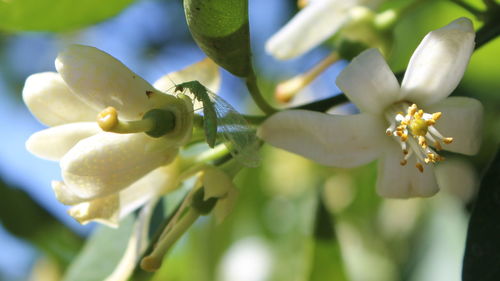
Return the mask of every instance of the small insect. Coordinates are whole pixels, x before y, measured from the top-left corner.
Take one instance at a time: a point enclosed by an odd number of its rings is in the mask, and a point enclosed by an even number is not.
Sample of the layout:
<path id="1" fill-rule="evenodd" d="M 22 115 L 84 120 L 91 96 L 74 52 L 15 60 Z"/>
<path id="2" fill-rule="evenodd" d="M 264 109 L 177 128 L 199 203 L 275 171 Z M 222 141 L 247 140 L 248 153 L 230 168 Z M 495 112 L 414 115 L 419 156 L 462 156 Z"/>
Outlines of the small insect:
<path id="1" fill-rule="evenodd" d="M 220 136 L 234 158 L 241 163 L 250 167 L 257 167 L 260 161 L 259 150 L 260 143 L 253 128 L 248 123 L 231 105 L 204 86 L 198 81 L 190 81 L 175 85 L 175 92 L 184 94 L 192 99 L 196 99 L 203 104 L 204 126 L 206 141 L 210 147 L 214 147 L 218 136 Z"/>

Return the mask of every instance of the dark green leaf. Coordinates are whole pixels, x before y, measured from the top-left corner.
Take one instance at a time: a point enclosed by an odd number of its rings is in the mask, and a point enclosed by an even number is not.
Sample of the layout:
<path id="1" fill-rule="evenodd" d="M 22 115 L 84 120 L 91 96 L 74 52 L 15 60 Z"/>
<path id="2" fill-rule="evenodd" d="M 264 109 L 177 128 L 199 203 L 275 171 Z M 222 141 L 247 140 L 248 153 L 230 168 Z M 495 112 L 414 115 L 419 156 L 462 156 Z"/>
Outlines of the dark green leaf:
<path id="1" fill-rule="evenodd" d="M 320 197 L 317 208 L 314 233 L 312 266 L 309 280 L 313 281 L 332 280 L 338 281 L 347 280 L 345 274 L 343 266 L 339 243 L 336 237 L 332 217 Z"/>
<path id="2" fill-rule="evenodd" d="M 18 237 L 27 240 L 33 244 L 46 254 L 54 258 L 64 267 L 71 261 L 78 252 L 82 244 L 82 239 L 75 234 L 69 229 L 55 218 L 36 202 L 24 191 L 16 188 L 8 187 L 0 178 L 0 222 L 9 232 Z"/>
<path id="3" fill-rule="evenodd" d="M 191 33 L 194 39 L 201 49 L 215 62 L 233 74 L 242 77 L 247 77 L 251 71 L 251 57 L 248 16 L 248 0 L 184 0 L 184 6 L 187 22 Z"/>
<path id="4" fill-rule="evenodd" d="M 133 228 L 134 220 L 132 215 L 121 221 L 119 229 L 113 229 L 106 226 L 99 226 L 88 240 L 80 254 L 70 266 L 66 274 L 63 279 L 65 281 L 102 281 L 111 274 L 121 259 L 127 247 L 127 244 Z"/>
<path id="5" fill-rule="evenodd" d="M 500 211 L 500 151 L 491 164 L 482 181 L 477 199 L 469 222 L 463 268 L 463 281 L 474 281 L 479 280 L 484 281 L 493 280 L 500 280 L 500 221 L 499 217 Z"/>
<path id="6" fill-rule="evenodd" d="M 115 0 L 111 1 L 89 0 L 80 1 L 64 0 L 14 0 L 12 1 L 0 1 L 0 29 L 11 31 L 60 31 L 76 29 L 104 20 L 113 16 L 133 2 L 133 0 Z"/>

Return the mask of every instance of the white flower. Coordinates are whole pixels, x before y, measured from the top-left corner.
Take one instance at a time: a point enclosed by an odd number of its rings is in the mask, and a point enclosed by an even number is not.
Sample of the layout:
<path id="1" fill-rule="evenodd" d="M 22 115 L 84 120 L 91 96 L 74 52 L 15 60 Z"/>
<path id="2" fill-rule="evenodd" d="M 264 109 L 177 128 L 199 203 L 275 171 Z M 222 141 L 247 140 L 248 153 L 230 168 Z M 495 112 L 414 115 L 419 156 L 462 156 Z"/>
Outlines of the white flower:
<path id="1" fill-rule="evenodd" d="M 467 18 L 461 18 L 440 29 L 431 32 L 425 37 L 412 56 L 401 86 L 377 49 L 367 50 L 354 59 L 342 72 L 337 79 L 337 84 L 360 110 L 360 114 L 344 116 L 326 114 L 301 110 L 284 111 L 271 116 L 260 128 L 259 133 L 262 138 L 273 145 L 299 154 L 326 165 L 349 168 L 365 164 L 379 157 L 378 170 L 377 191 L 381 196 L 401 198 L 419 196 L 431 196 L 437 192 L 438 188 L 433 171 L 433 163 L 443 160 L 436 151 L 442 149 L 469 155 L 475 154 L 479 148 L 483 106 L 475 99 L 463 97 L 448 97 L 457 86 L 465 70 L 474 47 L 474 34 L 472 23 Z"/>
<path id="2" fill-rule="evenodd" d="M 166 166 L 176 158 L 180 146 L 184 145 L 191 137 L 193 120 L 193 107 L 191 101 L 164 93 L 167 89 L 162 88 L 166 76 L 160 79 L 154 87 L 140 77 L 110 55 L 92 47 L 79 45 L 72 45 L 58 55 L 55 63 L 58 73 L 47 72 L 32 75 L 27 79 L 23 92 L 23 99 L 30 110 L 42 123 L 52 127 L 34 134 L 28 139 L 26 145 L 28 150 L 39 157 L 60 162 L 63 181 L 54 181 L 53 186 L 57 199 L 64 204 L 73 205 L 69 212 L 78 222 L 85 223 L 94 220 L 115 226 L 121 218 L 155 196 L 177 185 L 178 170 L 175 165 Z M 120 116 L 120 122 L 128 124 L 136 123 L 150 125 L 142 119 L 145 113 L 156 108 L 167 110 L 175 116 L 175 124 L 172 130 L 161 137 L 153 138 L 142 132 L 123 134 L 102 131 L 96 122 L 98 114 L 108 107 L 112 107 L 112 111 Z M 190 80 L 200 71 L 209 71 L 211 75 L 204 75 L 211 79 L 207 84 L 218 86 L 218 70 L 213 62 L 206 60 L 171 75 L 179 83 Z M 111 122 L 107 119 L 101 122 Z"/>
<path id="3" fill-rule="evenodd" d="M 217 223 L 220 223 L 227 217 L 234 207 L 239 193 L 238 189 L 235 187 L 232 179 L 226 172 L 216 167 L 208 166 L 203 170 L 202 181 L 205 190 L 204 197 L 205 201 L 211 198 L 217 198 L 217 202 L 214 208 L 213 212 Z"/>
<path id="4" fill-rule="evenodd" d="M 350 11 L 354 8 L 360 5 L 372 8 L 377 6 L 380 0 L 314 0 L 305 7 L 281 29 L 268 40 L 266 44 L 266 51 L 279 59 L 289 59 L 303 54 L 315 47 L 333 35 L 348 22 L 351 17 Z"/>

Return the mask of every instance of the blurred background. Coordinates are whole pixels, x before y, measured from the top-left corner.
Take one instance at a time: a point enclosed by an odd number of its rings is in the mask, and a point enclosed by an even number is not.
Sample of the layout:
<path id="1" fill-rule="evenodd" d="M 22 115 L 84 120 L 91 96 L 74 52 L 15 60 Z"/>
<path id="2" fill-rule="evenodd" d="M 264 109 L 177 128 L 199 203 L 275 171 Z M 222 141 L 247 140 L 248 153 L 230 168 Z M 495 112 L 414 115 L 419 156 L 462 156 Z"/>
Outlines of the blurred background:
<path id="1" fill-rule="evenodd" d="M 468 218 L 481 174 L 495 152 L 500 135 L 500 83 L 499 40 L 493 40 L 475 52 L 462 82 L 454 94 L 479 99 L 485 107 L 484 143 L 479 154 L 473 157 L 447 155 L 448 160 L 438 167 L 444 176 L 438 177 L 443 190 L 432 199 L 389 200 L 378 197 L 374 190 L 376 167 L 374 163 L 356 169 L 346 170 L 323 167 L 303 158 L 265 145 L 262 150 L 263 163 L 259 168 L 245 169 L 235 179 L 241 193 L 236 209 L 223 224 L 216 225 L 211 217 L 200 219 L 175 247 L 154 280 L 222 280 L 226 281 L 311 280 L 319 276 L 338 276 L 339 280 L 423 280 L 460 280 Z M 95 225 L 80 226 L 66 213 L 67 207 L 57 201 L 50 186 L 50 181 L 60 179 L 58 164 L 36 158 L 25 150 L 25 142 L 31 134 L 44 128 L 30 113 L 23 103 L 21 94 L 25 79 L 34 72 L 55 71 L 54 61 L 60 49 L 75 43 L 94 46 L 114 56 L 146 80 L 152 82 L 166 73 L 182 68 L 204 58 L 203 52 L 196 46 L 188 30 L 180 0 L 134 0 L 113 17 L 88 27 L 62 32 L 17 32 L 0 29 L 0 152 L 0 280 L 59 280 L 63 275 L 63 269 L 73 260 Z M 253 55 L 258 78 L 264 92 L 271 101 L 276 83 L 308 70 L 330 53 L 328 46 L 321 46 L 301 57 L 290 61 L 278 61 L 264 52 L 265 41 L 297 12 L 296 2 L 289 0 L 272 1 L 252 0 L 249 4 Z M 480 25 L 467 11 L 449 1 L 427 1 L 396 24 L 395 47 L 390 56 L 390 65 L 396 73 L 404 70 L 411 54 L 426 33 L 462 16 L 472 18 L 477 29 Z M 295 103 L 302 103 L 339 94 L 334 82 L 336 76 L 347 63 L 342 61 L 333 65 L 316 81 L 297 96 Z M 223 70 L 223 83 L 220 95 L 242 113 L 259 113 L 250 101 L 244 83 Z M 324 241 L 313 240 L 314 226 L 321 222 L 321 211 L 333 216 L 329 229 L 334 230 Z M 471 182 L 463 183 L 450 175 L 470 174 Z M 466 1 L 481 8 L 482 1 Z M 384 9 L 393 5 L 400 0 L 385 4 Z"/>

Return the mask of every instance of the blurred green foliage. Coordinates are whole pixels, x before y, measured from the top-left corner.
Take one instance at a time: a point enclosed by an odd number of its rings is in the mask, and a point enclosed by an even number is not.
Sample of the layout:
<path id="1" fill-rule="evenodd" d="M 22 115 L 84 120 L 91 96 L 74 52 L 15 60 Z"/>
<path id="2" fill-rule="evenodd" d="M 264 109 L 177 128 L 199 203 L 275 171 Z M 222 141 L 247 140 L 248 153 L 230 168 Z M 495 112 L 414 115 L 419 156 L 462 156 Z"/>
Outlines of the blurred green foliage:
<path id="1" fill-rule="evenodd" d="M 0 29 L 13 32 L 18 31 L 62 31 L 71 30 L 84 27 L 107 19 L 117 14 L 133 2 L 133 0 L 114 0 L 110 1 L 90 0 L 75 1 L 69 0 L 14 0 L 12 1 L 0 1 Z"/>
<path id="2" fill-rule="evenodd" d="M 10 187 L 0 178 L 0 222 L 10 233 L 31 243 L 44 253 L 54 259 L 64 268 L 71 262 L 78 252 L 83 244 L 83 240 L 44 209 L 41 205 L 37 203 L 24 191 L 15 187 Z"/>

